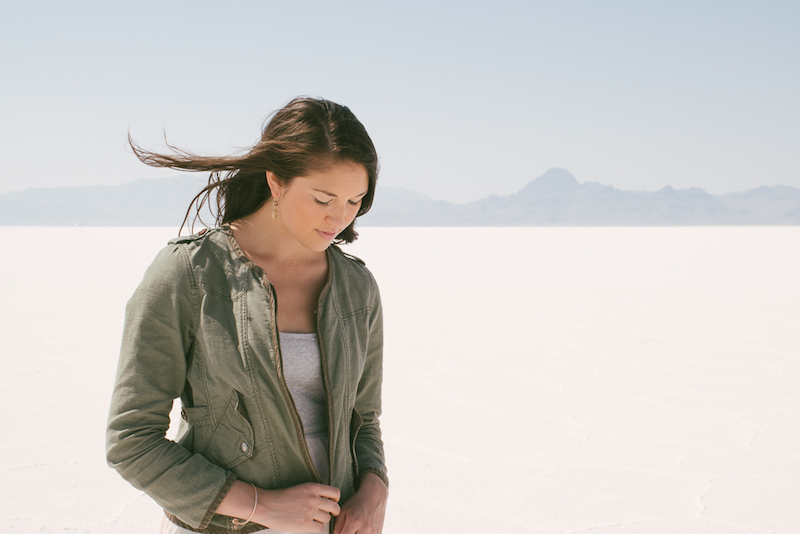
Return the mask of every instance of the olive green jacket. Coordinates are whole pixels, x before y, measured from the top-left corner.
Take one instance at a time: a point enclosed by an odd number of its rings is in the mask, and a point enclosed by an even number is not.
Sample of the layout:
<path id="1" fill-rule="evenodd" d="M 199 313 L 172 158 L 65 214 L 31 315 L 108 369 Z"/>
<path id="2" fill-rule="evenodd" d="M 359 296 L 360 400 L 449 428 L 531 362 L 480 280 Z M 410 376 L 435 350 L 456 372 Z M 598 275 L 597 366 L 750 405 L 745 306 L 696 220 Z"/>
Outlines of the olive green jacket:
<path id="1" fill-rule="evenodd" d="M 283 375 L 276 323 L 276 295 L 264 272 L 245 257 L 227 226 L 175 240 L 158 254 L 127 306 L 121 353 L 108 421 L 107 460 L 125 479 L 154 498 L 173 521 L 191 530 L 226 533 L 234 529 L 231 518 L 214 513 L 236 478 L 266 489 L 284 488 L 310 481 L 321 482 L 307 447 L 302 425 Z M 375 472 L 388 484 L 380 428 L 382 365 L 382 312 L 377 284 L 363 263 L 332 246 L 327 250 L 328 278 L 317 305 L 317 327 L 327 401 L 330 484 L 341 489 L 341 504 L 354 494 L 360 474 Z M 184 409 L 177 443 L 165 438 L 172 401 L 180 396 Z M 244 534 L 264 527 L 251 524 L 240 528 Z"/>

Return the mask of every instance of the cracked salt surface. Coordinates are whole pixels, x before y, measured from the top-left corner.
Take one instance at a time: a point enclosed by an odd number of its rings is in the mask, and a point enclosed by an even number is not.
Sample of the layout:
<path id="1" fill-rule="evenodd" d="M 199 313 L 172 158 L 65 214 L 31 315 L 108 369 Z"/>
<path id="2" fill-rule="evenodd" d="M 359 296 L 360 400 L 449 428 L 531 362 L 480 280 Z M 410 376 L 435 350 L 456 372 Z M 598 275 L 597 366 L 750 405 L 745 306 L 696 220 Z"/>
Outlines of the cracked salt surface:
<path id="1" fill-rule="evenodd" d="M 350 252 L 364 258 L 381 285 L 386 323 L 386 353 L 383 424 L 392 485 L 385 533 L 673 534 L 800 534 L 800 300 L 800 227 L 766 228 L 364 228 Z M 0 267 L 0 292 L 6 305 L 0 313 L 3 335 L 0 393 L 8 421 L 0 447 L 0 520 L 8 531 L 33 532 L 135 533 L 155 531 L 161 510 L 104 465 L 104 425 L 116 363 L 125 304 L 152 258 L 174 231 L 161 228 L 4 228 L 0 245 L 12 255 Z"/>

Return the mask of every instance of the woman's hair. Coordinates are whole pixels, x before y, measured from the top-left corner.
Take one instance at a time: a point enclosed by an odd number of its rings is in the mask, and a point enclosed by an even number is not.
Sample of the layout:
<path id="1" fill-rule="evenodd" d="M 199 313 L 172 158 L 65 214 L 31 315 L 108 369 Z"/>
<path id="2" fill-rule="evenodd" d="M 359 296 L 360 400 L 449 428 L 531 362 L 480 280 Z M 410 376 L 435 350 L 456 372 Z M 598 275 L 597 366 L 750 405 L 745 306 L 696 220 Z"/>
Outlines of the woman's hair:
<path id="1" fill-rule="evenodd" d="M 200 218 L 200 211 L 216 189 L 216 225 L 226 224 L 251 214 L 269 200 L 271 195 L 264 172 L 270 171 L 285 185 L 295 178 L 337 163 L 353 163 L 363 165 L 368 173 L 368 190 L 361 203 L 356 218 L 368 212 L 372 204 L 379 166 L 376 150 L 365 128 L 347 107 L 320 98 L 298 97 L 273 114 L 265 125 L 260 141 L 242 155 L 215 157 L 199 156 L 167 144 L 172 153 L 167 155 L 145 150 L 135 144 L 129 134 L 129 144 L 138 158 L 147 165 L 190 171 L 211 171 L 208 184 L 194 197 L 187 210 L 181 229 L 187 224 L 193 205 L 196 211 L 191 226 Z M 336 243 L 355 241 L 355 220 L 337 236 Z"/>

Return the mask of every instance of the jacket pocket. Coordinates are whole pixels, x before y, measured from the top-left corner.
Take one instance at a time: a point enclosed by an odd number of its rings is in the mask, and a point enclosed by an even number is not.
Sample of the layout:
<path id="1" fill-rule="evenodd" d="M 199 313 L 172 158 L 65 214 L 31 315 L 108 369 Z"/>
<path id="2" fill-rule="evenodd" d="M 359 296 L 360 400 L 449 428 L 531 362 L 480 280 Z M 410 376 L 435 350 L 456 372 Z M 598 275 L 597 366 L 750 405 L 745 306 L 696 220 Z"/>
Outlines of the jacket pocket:
<path id="1" fill-rule="evenodd" d="M 353 474 L 354 486 L 357 487 L 359 478 L 359 471 L 356 447 L 357 434 L 363 424 L 363 419 L 354 408 L 352 411 L 350 426 L 350 450 L 352 458 Z"/>
<path id="2" fill-rule="evenodd" d="M 227 405 L 213 427 L 208 407 L 199 407 L 185 408 L 182 414 L 185 420 L 195 428 L 195 444 L 204 449 L 196 451 L 213 463 L 226 469 L 230 469 L 243 461 L 252 457 L 254 453 L 254 435 L 252 427 L 244 415 L 244 409 L 241 405 L 241 395 L 234 390 Z M 204 435 L 203 440 L 198 437 Z"/>

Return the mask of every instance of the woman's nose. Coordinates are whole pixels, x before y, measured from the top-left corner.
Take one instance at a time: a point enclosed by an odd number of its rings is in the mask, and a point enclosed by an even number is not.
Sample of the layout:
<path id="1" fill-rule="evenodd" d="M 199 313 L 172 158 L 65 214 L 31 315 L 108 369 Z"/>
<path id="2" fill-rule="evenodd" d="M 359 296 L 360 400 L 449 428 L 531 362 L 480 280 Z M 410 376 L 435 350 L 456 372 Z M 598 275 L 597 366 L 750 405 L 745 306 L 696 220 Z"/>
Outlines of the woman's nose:
<path id="1" fill-rule="evenodd" d="M 346 206 L 334 208 L 330 213 L 328 217 L 329 222 L 338 229 L 343 228 L 346 220 Z"/>

